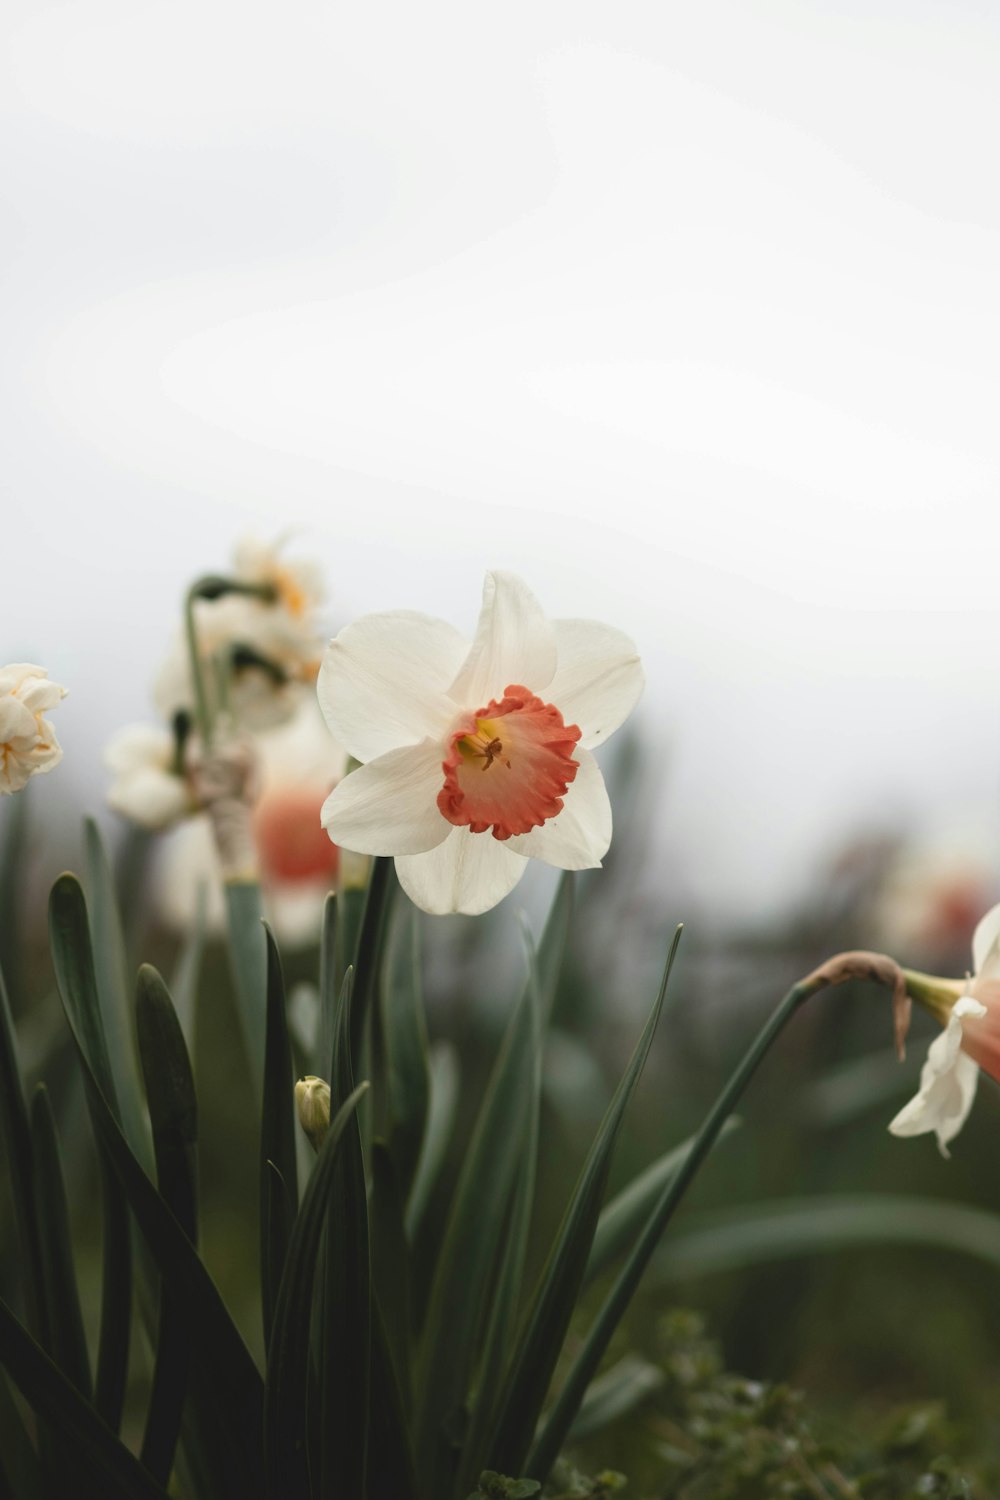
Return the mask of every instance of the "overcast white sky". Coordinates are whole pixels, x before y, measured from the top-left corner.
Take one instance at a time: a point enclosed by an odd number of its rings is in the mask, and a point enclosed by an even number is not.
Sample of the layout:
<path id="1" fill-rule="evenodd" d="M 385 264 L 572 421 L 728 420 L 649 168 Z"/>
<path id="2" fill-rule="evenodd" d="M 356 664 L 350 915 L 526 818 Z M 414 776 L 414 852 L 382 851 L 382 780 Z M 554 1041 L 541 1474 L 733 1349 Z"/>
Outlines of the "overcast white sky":
<path id="1" fill-rule="evenodd" d="M 999 9 L 951 0 L 665 4 L 354 4 L 8 0 L 0 78 L 5 212 L 0 373 L 5 432 L 0 659 L 39 659 L 73 694 L 59 710 L 65 775 L 97 799 L 101 743 L 119 723 L 148 714 L 148 683 L 190 576 L 224 564 L 236 536 L 297 526 L 328 569 L 331 628 L 373 608 L 415 606 L 472 627 L 485 566 L 509 566 L 526 577 L 551 613 L 602 617 L 632 632 L 648 665 L 642 727 L 663 754 L 661 837 L 699 894 L 752 914 L 789 895 L 846 830 L 903 816 L 1000 841 L 1000 378 Z"/>

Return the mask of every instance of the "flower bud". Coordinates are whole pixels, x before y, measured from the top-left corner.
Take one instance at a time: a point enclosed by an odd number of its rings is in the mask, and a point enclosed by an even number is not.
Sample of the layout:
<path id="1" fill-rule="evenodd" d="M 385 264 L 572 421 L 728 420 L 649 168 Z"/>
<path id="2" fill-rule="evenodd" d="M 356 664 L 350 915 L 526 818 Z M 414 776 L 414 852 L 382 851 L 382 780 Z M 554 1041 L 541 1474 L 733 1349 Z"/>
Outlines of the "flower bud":
<path id="1" fill-rule="evenodd" d="M 295 1084 L 295 1101 L 299 1121 L 315 1150 L 319 1151 L 323 1144 L 330 1125 L 330 1086 L 318 1077 L 309 1074 Z"/>

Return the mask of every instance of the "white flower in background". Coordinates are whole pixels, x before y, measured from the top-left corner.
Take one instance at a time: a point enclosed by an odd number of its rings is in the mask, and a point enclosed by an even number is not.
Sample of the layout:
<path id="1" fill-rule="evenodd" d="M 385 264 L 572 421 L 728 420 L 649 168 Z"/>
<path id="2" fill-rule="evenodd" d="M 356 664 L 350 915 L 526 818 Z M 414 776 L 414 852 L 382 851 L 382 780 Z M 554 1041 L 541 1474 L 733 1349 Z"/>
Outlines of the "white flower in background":
<path id="1" fill-rule="evenodd" d="M 320 808 L 345 766 L 346 758 L 332 743 L 312 695 L 300 701 L 298 712 L 290 723 L 254 736 L 261 787 L 253 811 L 253 832 L 265 910 L 282 946 L 296 947 L 315 941 L 319 933 L 324 902 L 337 876 L 340 851 L 332 845 L 320 825 Z M 208 817 L 200 813 L 189 820 L 165 842 L 153 894 L 163 919 L 172 927 L 184 931 L 194 922 L 200 891 L 207 896 L 206 922 L 211 931 L 222 931 L 225 921 L 221 870 Z"/>
<path id="2" fill-rule="evenodd" d="M 214 689 L 215 661 L 230 656 L 231 668 L 227 704 L 238 724 L 253 731 L 272 728 L 291 720 L 303 700 L 305 684 L 315 680 L 322 652 L 322 638 L 317 628 L 316 612 L 325 595 L 319 566 L 311 561 L 286 561 L 280 554 L 280 543 L 270 546 L 248 538 L 236 546 L 230 580 L 234 585 L 273 591 L 270 599 L 233 592 L 194 602 L 199 655 L 210 691 Z M 187 641 L 183 630 L 177 636 L 154 684 L 154 700 L 161 715 L 170 722 L 178 712 L 192 713 L 194 698 Z"/>
<path id="3" fill-rule="evenodd" d="M 46 669 L 32 664 L 17 663 L 0 668 L 0 794 L 8 794 L 21 790 L 32 775 L 49 771 L 59 763 L 63 753 L 51 724 L 44 716 L 66 695 L 66 689 L 49 680 Z"/>
<path id="4" fill-rule="evenodd" d="M 161 830 L 172 826 L 197 808 L 186 778 L 174 769 L 176 749 L 174 736 L 165 730 L 149 725 L 130 725 L 118 731 L 108 743 L 104 758 L 106 766 L 114 773 L 114 779 L 108 791 L 107 800 L 112 809 L 146 829 Z"/>
<path id="5" fill-rule="evenodd" d="M 394 855 L 399 880 L 415 904 L 430 913 L 480 913 L 494 906 L 515 886 L 531 857 L 566 870 L 598 867 L 611 839 L 611 809 L 601 774 L 590 752 L 619 727 L 635 705 L 645 680 L 632 641 L 612 627 L 581 620 L 549 621 L 525 584 L 508 572 L 487 573 L 477 634 L 471 644 L 447 623 L 408 610 L 370 615 L 345 628 L 327 648 L 317 685 L 320 704 L 333 736 L 363 765 L 335 788 L 323 808 L 323 825 L 340 846 L 370 855 Z"/>
<path id="6" fill-rule="evenodd" d="M 905 971 L 908 993 L 945 1025 L 944 1033 L 932 1042 L 922 1073 L 919 1091 L 890 1123 L 889 1130 L 900 1137 L 935 1131 L 942 1154 L 948 1156 L 947 1146 L 964 1124 L 974 1101 L 980 1068 L 1000 1082 L 1000 904 L 979 921 L 973 939 L 973 974 L 964 980 L 943 978 Z"/>

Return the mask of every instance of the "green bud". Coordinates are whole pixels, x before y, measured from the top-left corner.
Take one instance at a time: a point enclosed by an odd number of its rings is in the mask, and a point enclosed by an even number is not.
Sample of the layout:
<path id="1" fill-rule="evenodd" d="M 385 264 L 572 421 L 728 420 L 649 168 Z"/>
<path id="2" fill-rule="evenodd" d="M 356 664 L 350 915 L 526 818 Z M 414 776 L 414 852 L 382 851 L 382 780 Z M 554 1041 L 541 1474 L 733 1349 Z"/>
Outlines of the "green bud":
<path id="1" fill-rule="evenodd" d="M 330 1125 L 330 1086 L 315 1075 L 308 1075 L 295 1084 L 295 1100 L 299 1121 L 315 1150 L 319 1151 L 323 1144 Z"/>

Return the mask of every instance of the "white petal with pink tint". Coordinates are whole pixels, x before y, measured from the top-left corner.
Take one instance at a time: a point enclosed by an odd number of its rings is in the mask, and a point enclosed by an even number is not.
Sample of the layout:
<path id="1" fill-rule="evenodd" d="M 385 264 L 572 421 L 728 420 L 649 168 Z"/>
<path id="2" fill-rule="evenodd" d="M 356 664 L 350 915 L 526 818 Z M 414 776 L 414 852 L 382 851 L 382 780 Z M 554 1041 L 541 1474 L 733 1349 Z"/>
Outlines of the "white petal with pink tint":
<path id="1" fill-rule="evenodd" d="M 365 763 L 404 745 L 415 745 L 430 736 L 442 739 L 458 708 L 446 692 L 468 650 L 468 642 L 447 623 L 414 611 L 396 611 L 366 616 L 343 630 L 328 646 L 318 678 L 318 695 L 323 714 L 333 735 L 353 757 Z"/>
<path id="2" fill-rule="evenodd" d="M 542 691 L 551 681 L 556 667 L 557 655 L 554 629 L 535 597 L 523 582 L 513 574 L 497 570 L 486 574 L 482 606 L 473 645 L 450 687 L 450 694 L 459 706 L 472 710 L 501 695 L 509 685 L 521 685 L 551 701 L 550 696 Z"/>
<path id="3" fill-rule="evenodd" d="M 1000 903 L 991 909 L 978 923 L 973 938 L 973 972 L 978 976 L 983 974 L 988 964 L 992 967 L 996 966 L 1000 960 Z"/>
<path id="4" fill-rule="evenodd" d="M 321 822 L 337 845 L 361 854 L 376 855 L 417 854 L 434 848 L 447 838 L 453 827 L 438 811 L 436 797 L 442 781 L 441 750 L 439 742 L 428 739 L 418 746 L 405 746 L 381 756 L 354 770 L 335 787 L 322 806 Z"/>
<path id="5" fill-rule="evenodd" d="M 565 722 L 577 725 L 582 730 L 581 745 L 590 748 L 603 744 L 632 711 L 642 692 L 645 678 L 633 642 L 623 633 L 612 627 L 591 620 L 556 620 L 554 624 L 558 654 L 556 671 L 544 695 L 561 711 Z"/>
<path id="6" fill-rule="evenodd" d="M 517 855 L 490 834 L 475 835 L 463 828 L 453 828 L 444 842 L 430 852 L 396 857 L 395 868 L 402 887 L 413 902 L 424 911 L 437 915 L 456 913 L 475 915 L 490 910 L 514 888 L 527 866 L 527 859 Z"/>
<path id="7" fill-rule="evenodd" d="M 534 858 L 562 869 L 573 870 L 598 867 L 610 844 L 612 832 L 612 812 L 603 777 L 593 757 L 585 750 L 577 748 L 573 754 L 579 768 L 576 776 L 565 792 L 563 810 L 540 827 L 507 840 L 507 846 L 512 852 Z"/>
<path id="8" fill-rule="evenodd" d="M 889 1124 L 889 1131 L 898 1136 L 911 1136 L 934 1131 L 942 1156 L 949 1156 L 947 1145 L 960 1131 L 971 1109 L 976 1091 L 979 1073 L 978 1065 L 962 1050 L 963 1018 L 985 1016 L 986 1008 L 967 995 L 955 1003 L 944 1031 L 931 1044 L 921 1074 L 919 1091 Z"/>

